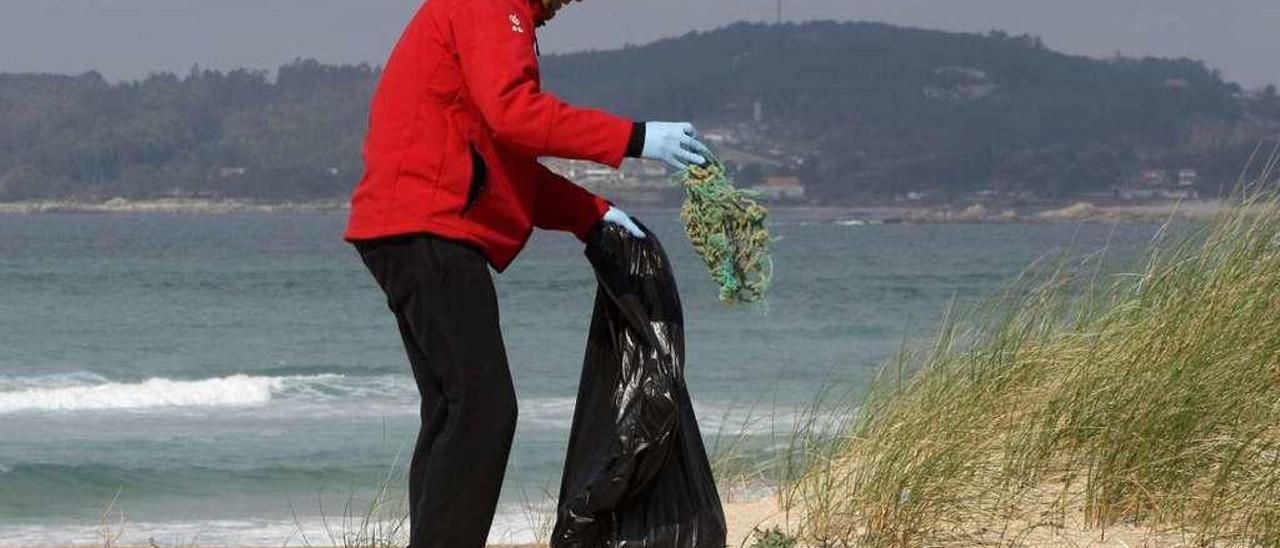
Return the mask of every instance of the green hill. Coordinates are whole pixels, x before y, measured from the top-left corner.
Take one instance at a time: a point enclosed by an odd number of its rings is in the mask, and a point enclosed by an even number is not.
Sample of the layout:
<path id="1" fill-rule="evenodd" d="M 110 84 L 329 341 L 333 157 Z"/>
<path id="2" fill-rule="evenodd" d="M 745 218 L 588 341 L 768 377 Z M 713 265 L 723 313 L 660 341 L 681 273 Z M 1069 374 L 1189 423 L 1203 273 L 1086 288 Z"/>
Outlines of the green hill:
<path id="1" fill-rule="evenodd" d="M 1185 59 L 1095 59 L 1057 54 L 1029 36 L 959 34 L 868 23 L 815 23 L 778 25 L 742 24 L 619 50 L 543 56 L 545 87 L 571 100 L 647 119 L 687 119 L 737 137 L 736 149 L 773 161 L 743 173 L 787 172 L 802 176 L 815 196 L 831 201 L 925 189 L 954 192 L 991 188 L 1058 196 L 1105 188 L 1144 167 L 1196 167 L 1212 188 L 1242 162 L 1243 151 L 1277 110 L 1274 94 L 1246 101 L 1238 88 L 1199 62 Z M 274 80 L 262 71 L 211 71 L 195 68 L 185 77 L 162 73 L 139 81 L 110 84 L 95 72 L 76 76 L 0 74 L 0 199 L 175 196 L 242 197 L 272 200 L 343 196 L 358 178 L 367 107 L 379 70 L 368 66 L 330 66 L 299 60 L 281 68 Z"/>
<path id="2" fill-rule="evenodd" d="M 574 99 L 631 114 L 724 123 L 751 119 L 757 101 L 763 108 L 766 138 L 794 152 L 813 156 L 806 173 L 829 198 L 915 189 L 1026 189 L 1057 196 L 1111 186 L 1117 178 L 1148 165 L 1197 167 L 1208 176 L 1232 176 L 1242 161 L 1242 145 L 1255 140 L 1231 132 L 1247 128 L 1238 88 L 1199 62 L 1186 59 L 1095 59 L 1053 52 L 1032 36 L 962 34 L 895 27 L 883 24 L 818 22 L 799 25 L 738 24 L 714 32 L 695 34 L 622 50 L 549 57 L 543 64 L 548 84 Z"/>

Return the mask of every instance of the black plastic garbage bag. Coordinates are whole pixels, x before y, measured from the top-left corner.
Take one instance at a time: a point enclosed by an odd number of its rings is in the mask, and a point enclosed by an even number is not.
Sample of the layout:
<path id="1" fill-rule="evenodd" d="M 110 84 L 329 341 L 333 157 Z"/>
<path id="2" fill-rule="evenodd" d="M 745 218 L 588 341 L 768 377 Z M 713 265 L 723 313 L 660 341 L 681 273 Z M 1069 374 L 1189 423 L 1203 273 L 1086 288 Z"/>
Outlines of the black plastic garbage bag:
<path id="1" fill-rule="evenodd" d="M 586 254 L 596 273 L 598 288 L 560 493 L 558 513 L 551 541 L 552 548 L 723 548 L 727 532 L 723 511 L 683 377 L 684 341 L 682 309 L 671 266 L 659 240 L 645 227 L 646 239 L 635 239 L 613 223 L 598 223 L 588 235 Z"/>

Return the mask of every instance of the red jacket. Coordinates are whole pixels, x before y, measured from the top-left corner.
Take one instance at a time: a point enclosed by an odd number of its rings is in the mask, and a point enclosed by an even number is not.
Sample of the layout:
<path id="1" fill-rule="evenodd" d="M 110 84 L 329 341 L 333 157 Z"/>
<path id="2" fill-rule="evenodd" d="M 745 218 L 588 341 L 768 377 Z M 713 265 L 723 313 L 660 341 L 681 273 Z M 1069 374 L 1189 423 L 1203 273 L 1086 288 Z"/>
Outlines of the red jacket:
<path id="1" fill-rule="evenodd" d="M 581 239 L 608 209 L 610 203 L 546 169 L 537 160 L 540 155 L 589 160 L 616 168 L 620 165 L 632 136 L 633 121 L 601 111 L 574 107 L 541 90 L 534 29 L 543 22 L 542 0 L 430 0 L 419 10 L 396 44 L 374 95 L 364 149 L 365 173 L 353 194 L 345 240 L 354 241 L 410 233 L 428 233 L 476 244 L 496 269 L 502 272 L 522 249 L 534 227 L 572 232 Z"/>

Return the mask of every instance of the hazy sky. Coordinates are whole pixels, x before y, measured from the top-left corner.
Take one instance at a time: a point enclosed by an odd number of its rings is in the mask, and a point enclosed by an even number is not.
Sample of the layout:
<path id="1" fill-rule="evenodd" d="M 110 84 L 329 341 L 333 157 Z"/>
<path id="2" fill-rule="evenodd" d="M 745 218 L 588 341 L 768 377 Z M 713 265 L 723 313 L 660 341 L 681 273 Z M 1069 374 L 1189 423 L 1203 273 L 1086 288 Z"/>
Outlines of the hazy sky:
<path id="1" fill-rule="evenodd" d="M 157 69 L 184 73 L 194 63 L 213 68 L 245 67 L 273 68 L 298 56 L 329 62 L 382 62 L 405 22 L 421 2 L 416 0 L 0 0 L 0 71 L 75 73 L 95 68 L 111 79 L 139 77 Z M 1002 30 L 1042 35 L 1050 48 L 1104 57 L 1119 52 L 1134 55 L 1188 56 L 1201 59 L 1247 87 L 1280 82 L 1280 0 L 785 0 L 785 18 L 796 21 L 813 19 L 872 20 L 929 28 L 972 31 Z M 774 20 L 776 0 L 589 0 L 573 5 L 539 34 L 543 52 L 608 48 L 725 25 L 736 20 Z"/>

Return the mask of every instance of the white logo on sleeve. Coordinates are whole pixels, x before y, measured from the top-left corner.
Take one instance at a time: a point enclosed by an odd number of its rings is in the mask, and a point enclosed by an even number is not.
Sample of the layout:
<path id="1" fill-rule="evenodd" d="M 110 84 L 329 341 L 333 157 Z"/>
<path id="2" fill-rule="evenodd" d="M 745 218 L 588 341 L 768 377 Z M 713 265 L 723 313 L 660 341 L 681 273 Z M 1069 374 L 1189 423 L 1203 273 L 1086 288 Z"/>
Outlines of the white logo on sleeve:
<path id="1" fill-rule="evenodd" d="M 509 15 L 509 17 L 512 27 L 511 27 L 513 32 L 524 33 L 522 22 L 518 16 L 514 14 Z"/>

